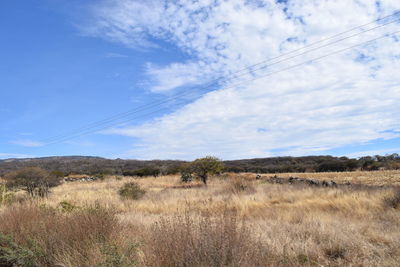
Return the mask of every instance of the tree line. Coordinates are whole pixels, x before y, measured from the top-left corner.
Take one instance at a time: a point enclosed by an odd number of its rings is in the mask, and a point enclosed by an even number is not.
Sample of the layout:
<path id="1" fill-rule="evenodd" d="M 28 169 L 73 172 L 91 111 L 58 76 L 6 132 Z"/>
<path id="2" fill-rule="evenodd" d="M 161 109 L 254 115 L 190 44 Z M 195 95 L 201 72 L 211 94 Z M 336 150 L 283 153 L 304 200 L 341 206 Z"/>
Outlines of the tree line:
<path id="1" fill-rule="evenodd" d="M 87 157 L 74 156 L 70 157 L 54 157 L 27 159 L 18 159 L 0 160 L 0 175 L 3 176 L 7 173 L 28 167 L 38 167 L 50 172 L 57 172 L 57 176 L 66 176 L 72 174 L 84 174 L 96 176 L 103 175 L 114 175 L 137 176 L 141 177 L 148 176 L 154 176 L 174 174 L 185 172 L 189 162 L 185 161 L 171 160 L 150 160 L 146 161 L 138 160 L 108 159 L 97 157 Z M 374 156 L 368 156 L 355 159 L 344 157 L 322 156 L 292 157 L 276 157 L 223 161 L 224 171 L 231 172 L 277 173 L 288 172 L 325 172 L 332 171 L 336 172 L 360 170 L 372 171 L 382 169 L 400 169 L 400 157 L 397 153 L 383 156 L 378 155 Z"/>

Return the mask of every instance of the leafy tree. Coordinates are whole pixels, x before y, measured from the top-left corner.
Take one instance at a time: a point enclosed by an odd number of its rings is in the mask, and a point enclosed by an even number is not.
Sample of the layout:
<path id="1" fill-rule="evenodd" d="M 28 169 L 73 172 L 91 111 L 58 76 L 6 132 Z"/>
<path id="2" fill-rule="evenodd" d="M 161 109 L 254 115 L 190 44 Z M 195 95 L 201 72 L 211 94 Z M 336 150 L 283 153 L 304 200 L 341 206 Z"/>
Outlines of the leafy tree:
<path id="1" fill-rule="evenodd" d="M 6 176 L 7 186 L 12 187 L 20 187 L 27 191 L 30 196 L 35 197 L 33 196 L 46 197 L 49 192 L 49 188 L 59 185 L 61 181 L 61 177 L 53 174 L 48 173 L 47 171 L 37 167 L 27 167 L 7 174 Z"/>
<path id="2" fill-rule="evenodd" d="M 218 158 L 210 156 L 205 157 L 197 159 L 191 163 L 191 165 L 193 172 L 198 178 L 202 180 L 204 184 L 207 184 L 208 176 L 214 174 L 221 173 L 223 169 L 223 165 L 221 161 Z"/>

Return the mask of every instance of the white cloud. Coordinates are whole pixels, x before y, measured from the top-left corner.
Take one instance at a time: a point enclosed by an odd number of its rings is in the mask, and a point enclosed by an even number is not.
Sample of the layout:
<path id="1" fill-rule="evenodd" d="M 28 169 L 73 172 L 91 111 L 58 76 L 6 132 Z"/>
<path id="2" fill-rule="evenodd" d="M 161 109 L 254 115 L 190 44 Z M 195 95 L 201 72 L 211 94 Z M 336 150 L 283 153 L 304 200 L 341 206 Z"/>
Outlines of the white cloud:
<path id="1" fill-rule="evenodd" d="M 138 138 L 141 143 L 126 154 L 139 158 L 193 158 L 207 154 L 213 154 L 225 159 L 268 156 L 280 154 L 300 155 L 318 153 L 325 150 L 350 144 L 364 143 L 378 138 L 391 139 L 399 135 L 384 130 L 399 129 L 400 99 L 400 77 L 397 71 L 400 67 L 400 42 L 394 38 L 387 38 L 359 48 L 261 79 L 263 75 L 281 70 L 367 40 L 398 30 L 399 24 L 392 24 L 370 32 L 297 58 L 271 66 L 257 72 L 256 76 L 250 74 L 221 84 L 221 88 L 228 87 L 208 94 L 177 111 L 139 126 L 111 129 L 108 133 L 127 135 Z M 185 62 L 174 62 L 166 66 L 148 64 L 147 73 L 153 82 L 149 89 L 156 91 L 166 91 L 187 85 L 198 85 L 222 74 L 234 73 L 244 67 L 298 48 L 356 26 L 361 25 L 393 12 L 400 7 L 400 2 L 394 0 L 382 1 L 377 4 L 375 0 L 359 1 L 354 0 L 332 1 L 288 1 L 288 5 L 267 1 L 212 1 L 142 2 L 129 0 L 109 1 L 100 7 L 98 30 L 104 37 L 127 44 L 156 47 L 149 37 L 171 42 L 193 59 Z M 253 82 L 245 82 L 255 78 Z M 117 39 L 112 36 L 119 34 Z"/>
<path id="2" fill-rule="evenodd" d="M 19 140 L 15 140 L 10 143 L 12 143 L 20 146 L 27 147 L 40 147 L 46 144 L 36 141 L 25 139 L 21 139 Z"/>
<path id="3" fill-rule="evenodd" d="M 389 148 L 385 149 L 369 150 L 359 151 L 346 154 L 345 156 L 352 158 L 357 158 L 365 156 L 381 155 L 385 155 L 395 153 L 399 153 L 400 151 L 400 147 L 396 147 L 398 148 Z"/>
<path id="4" fill-rule="evenodd" d="M 80 28 L 84 34 L 94 36 L 100 36 L 112 41 L 122 43 L 133 48 L 141 48 L 156 47 L 158 46 L 147 39 L 150 35 L 147 29 L 150 26 L 156 25 L 162 15 L 162 7 L 160 6 L 160 2 L 151 0 L 143 2 L 141 1 L 117 1 L 112 0 L 108 1 L 103 1 L 102 4 L 94 7 L 93 11 L 97 19 L 97 25 L 88 25 Z"/>
<path id="5" fill-rule="evenodd" d="M 160 92 L 167 91 L 183 86 L 192 85 L 198 85 L 204 82 L 204 69 L 200 69 L 200 65 L 193 63 L 184 64 L 180 63 L 174 63 L 164 67 L 160 67 L 153 64 L 148 64 L 147 69 L 147 73 L 150 77 L 152 86 L 151 85 L 151 90 L 156 92 Z"/>
<path id="6" fill-rule="evenodd" d="M 118 53 L 114 53 L 110 52 L 111 53 L 108 53 L 104 56 L 107 58 L 126 58 L 129 56 L 122 54 Z"/>

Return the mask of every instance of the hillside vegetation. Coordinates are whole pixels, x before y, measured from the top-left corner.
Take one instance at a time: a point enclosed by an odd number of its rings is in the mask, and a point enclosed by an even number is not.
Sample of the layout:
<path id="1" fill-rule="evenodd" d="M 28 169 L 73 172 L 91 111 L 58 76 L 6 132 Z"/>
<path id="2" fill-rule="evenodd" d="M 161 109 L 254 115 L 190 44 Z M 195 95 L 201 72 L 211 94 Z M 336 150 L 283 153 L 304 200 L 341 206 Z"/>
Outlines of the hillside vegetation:
<path id="1" fill-rule="evenodd" d="M 51 171 L 57 171 L 66 175 L 70 174 L 107 175 L 146 176 L 153 176 L 173 174 L 177 174 L 184 161 L 170 160 L 150 160 L 146 161 L 136 160 L 108 159 L 97 157 L 68 156 L 70 157 L 55 157 L 24 159 L 16 159 L 0 160 L 0 175 L 26 167 L 39 167 Z M 251 159 L 224 161 L 225 171 L 234 172 L 282 173 L 287 172 L 324 172 L 335 171 L 372 170 L 386 169 L 391 170 L 400 169 L 400 158 L 398 154 L 383 156 L 364 157 L 357 159 L 352 159 L 345 157 L 319 156 L 293 157 L 280 157 Z"/>

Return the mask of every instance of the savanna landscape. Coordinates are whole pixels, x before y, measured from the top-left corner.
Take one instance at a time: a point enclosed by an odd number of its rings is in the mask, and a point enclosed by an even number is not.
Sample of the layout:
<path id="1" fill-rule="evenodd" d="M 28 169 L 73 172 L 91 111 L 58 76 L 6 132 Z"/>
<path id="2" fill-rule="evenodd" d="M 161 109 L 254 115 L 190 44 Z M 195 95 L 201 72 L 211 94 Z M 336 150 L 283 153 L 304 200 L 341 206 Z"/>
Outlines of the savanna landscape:
<path id="1" fill-rule="evenodd" d="M 326 267 L 400 267 L 400 0 L 30 0 L 0 0 L 0 267 Z"/>
<path id="2" fill-rule="evenodd" d="M 182 174 L 140 177 L 112 175 L 89 181 L 85 175 L 71 175 L 72 179 L 50 188 L 50 192 L 45 197 L 31 196 L 23 189 L 3 193 L 3 204 L 0 208 L 0 266 L 397 266 L 400 259 L 400 170 L 259 174 L 252 173 L 212 172 L 208 175 L 206 184 L 194 174 L 192 180 L 184 180 L 187 169 L 186 165 Z M 315 181 L 318 185 L 291 182 L 294 178 L 300 180 L 304 179 Z M 334 181 L 334 185 L 322 186 L 322 181 Z M 276 182 L 277 177 L 283 182 Z"/>

